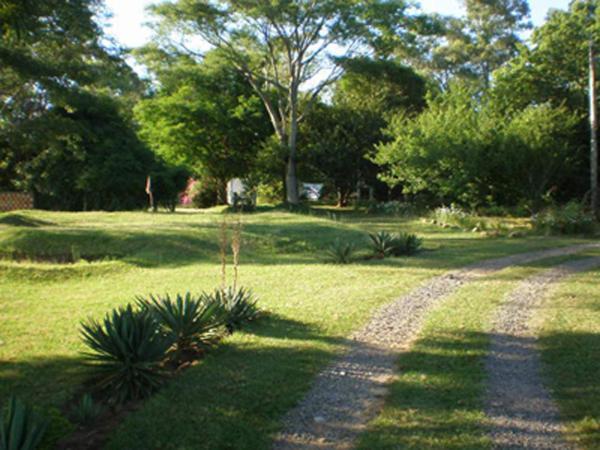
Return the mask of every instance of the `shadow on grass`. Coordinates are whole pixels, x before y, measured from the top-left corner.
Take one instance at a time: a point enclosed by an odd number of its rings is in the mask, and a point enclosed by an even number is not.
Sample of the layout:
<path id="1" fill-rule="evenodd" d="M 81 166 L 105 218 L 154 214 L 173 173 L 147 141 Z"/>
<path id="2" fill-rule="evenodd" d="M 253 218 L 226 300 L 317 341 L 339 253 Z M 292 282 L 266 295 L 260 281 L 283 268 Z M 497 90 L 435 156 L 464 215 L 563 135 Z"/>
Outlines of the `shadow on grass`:
<path id="1" fill-rule="evenodd" d="M 360 439 L 358 449 L 395 449 L 402 448 L 425 449 L 480 449 L 488 447 L 485 432 L 481 422 L 483 412 L 481 400 L 484 387 L 483 358 L 488 349 L 489 337 L 486 333 L 465 332 L 448 334 L 418 341 L 414 349 L 401 356 L 399 360 L 399 377 L 391 385 L 383 414 L 373 421 Z"/>
<path id="2" fill-rule="evenodd" d="M 553 394 L 559 405 L 563 419 L 568 422 L 572 423 L 577 433 L 569 436 L 583 448 L 600 448 L 600 334 L 580 332 L 561 332 L 541 336 L 538 342 L 544 364 L 550 385 L 553 389 Z"/>
<path id="3" fill-rule="evenodd" d="M 26 227 L 32 227 L 51 226 L 55 223 L 47 221 L 30 217 L 16 213 L 9 213 L 7 214 L 0 214 L 0 225 L 4 225 Z"/>
<path id="4" fill-rule="evenodd" d="M 86 372 L 82 359 L 77 356 L 57 356 L 53 357 L 38 357 L 30 359 L 17 361 L 0 361 L 0 404 L 4 405 L 9 395 L 15 395 L 27 402 L 40 408 L 51 407 L 58 407 L 69 399 L 74 392 L 79 389 L 85 378 Z"/>
<path id="5" fill-rule="evenodd" d="M 133 228 L 127 229 L 37 228 L 18 227 L 3 238 L 0 244 L 0 255 L 7 259 L 44 260 L 59 262 L 69 262 L 81 258 L 93 261 L 106 259 L 119 260 L 136 267 L 150 267 L 173 268 L 202 262 L 215 263 L 219 262 L 218 223 L 208 223 L 200 224 L 192 222 L 179 224 L 170 231 L 164 226 L 154 229 Z M 325 250 L 336 240 L 353 243 L 365 253 L 369 252 L 367 233 L 359 228 L 329 221 L 288 222 L 284 221 L 269 223 L 266 217 L 264 223 L 247 223 L 244 227 L 242 257 L 244 263 L 263 265 L 292 264 L 322 264 L 327 262 Z M 438 269 L 456 268 L 476 261 L 561 244 L 549 238 L 530 238 L 526 240 L 504 239 L 484 239 L 462 235 L 440 234 L 440 238 L 426 238 L 425 245 L 428 250 L 409 258 L 393 258 L 377 261 L 358 260 L 353 264 L 382 265 Z"/>
<path id="6" fill-rule="evenodd" d="M 399 360 L 399 378 L 391 384 L 384 412 L 372 423 L 359 441 L 358 449 L 394 449 L 401 448 L 424 449 L 476 449 L 489 448 L 483 402 L 486 384 L 484 361 L 492 335 L 474 332 L 460 333 L 454 332 L 432 338 L 419 340 L 413 350 L 401 356 Z M 597 381 L 600 370 L 600 334 L 564 333 L 543 337 L 538 342 L 551 378 L 555 397 L 560 404 L 564 420 L 588 422 L 588 428 L 583 427 L 573 439 L 589 448 L 596 448 L 600 443 L 598 428 L 600 421 L 600 386 Z M 508 343 L 503 348 L 507 361 L 515 357 L 512 353 L 523 347 L 532 345 L 531 339 L 516 338 L 512 336 L 497 336 Z M 525 417 L 538 412 L 523 410 L 518 413 Z M 528 404 L 535 409 L 533 398 Z M 514 431 L 506 428 L 506 434 Z"/>
<path id="7" fill-rule="evenodd" d="M 326 336 L 316 328 L 278 315 L 269 315 L 249 326 L 248 330 L 227 339 L 208 353 L 198 366 L 190 368 L 171 380 L 144 404 L 143 408 L 128 417 L 118 433 L 112 448 L 144 449 L 217 448 L 266 448 L 271 433 L 277 428 L 279 419 L 307 390 L 314 376 L 347 341 Z M 0 362 L 0 401 L 5 401 L 9 395 L 15 394 L 29 403 L 40 407 L 42 413 L 51 408 L 60 408 L 83 386 L 88 372 L 77 356 Z"/>

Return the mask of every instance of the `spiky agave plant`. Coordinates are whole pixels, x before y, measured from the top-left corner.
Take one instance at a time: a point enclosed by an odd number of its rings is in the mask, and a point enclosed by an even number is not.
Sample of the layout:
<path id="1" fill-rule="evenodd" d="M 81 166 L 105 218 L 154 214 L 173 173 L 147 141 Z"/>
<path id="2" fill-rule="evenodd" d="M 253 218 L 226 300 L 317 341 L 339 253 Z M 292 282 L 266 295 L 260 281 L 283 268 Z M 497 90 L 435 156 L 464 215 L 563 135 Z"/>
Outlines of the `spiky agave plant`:
<path id="1" fill-rule="evenodd" d="M 104 413 L 105 409 L 102 404 L 95 402 L 91 395 L 89 393 L 84 395 L 76 405 L 71 414 L 71 417 L 75 423 L 82 425 L 87 425 L 92 423 L 100 416 Z"/>
<path id="2" fill-rule="evenodd" d="M 379 258 L 383 258 L 390 255 L 393 249 L 393 236 L 389 233 L 385 231 L 381 231 L 376 233 L 370 233 L 369 236 L 372 248 L 375 256 Z"/>
<path id="3" fill-rule="evenodd" d="M 156 296 L 151 295 L 147 298 L 138 298 L 137 301 L 141 308 L 151 313 L 159 324 L 161 329 L 174 343 L 174 350 L 177 357 L 183 352 L 195 351 L 199 345 L 207 344 L 215 340 L 221 333 L 221 329 L 225 324 L 226 314 L 220 303 L 204 296 L 194 296 L 189 292 L 183 295 L 179 294 L 173 299 L 169 295 L 161 296 Z"/>
<path id="4" fill-rule="evenodd" d="M 225 325 L 230 334 L 234 331 L 242 328 L 244 324 L 255 319 L 260 315 L 260 311 L 257 306 L 257 299 L 251 290 L 246 289 L 242 287 L 236 288 L 229 287 L 223 290 L 218 289 L 210 293 L 205 293 L 201 296 L 208 302 L 213 302 L 219 305 L 225 311 Z"/>
<path id="5" fill-rule="evenodd" d="M 334 263 L 339 264 L 348 264 L 352 262 L 353 256 L 356 248 L 353 243 L 345 242 L 336 239 L 326 250 L 327 255 Z"/>
<path id="6" fill-rule="evenodd" d="M 8 405 L 2 421 L 0 424 L 0 449 L 5 450 L 32 450 L 38 447 L 44 436 L 47 426 L 47 421 L 41 418 L 34 413 L 32 409 L 13 396 L 8 399 Z"/>
<path id="7" fill-rule="evenodd" d="M 421 250 L 422 244 L 422 239 L 417 237 L 415 234 L 403 233 L 396 234 L 392 235 L 391 249 L 390 253 L 394 256 L 410 256 L 415 254 Z"/>
<path id="8" fill-rule="evenodd" d="M 168 350 L 173 343 L 172 339 L 159 332 L 159 327 L 155 319 L 147 310 L 134 310 L 130 304 L 126 307 L 114 309 L 101 322 L 91 319 L 81 324 L 81 332 L 83 341 L 91 350 L 84 355 L 93 372 L 93 378 L 98 388 L 107 394 L 110 401 L 118 403 L 146 397 L 161 385 L 165 375 L 162 365 Z"/>

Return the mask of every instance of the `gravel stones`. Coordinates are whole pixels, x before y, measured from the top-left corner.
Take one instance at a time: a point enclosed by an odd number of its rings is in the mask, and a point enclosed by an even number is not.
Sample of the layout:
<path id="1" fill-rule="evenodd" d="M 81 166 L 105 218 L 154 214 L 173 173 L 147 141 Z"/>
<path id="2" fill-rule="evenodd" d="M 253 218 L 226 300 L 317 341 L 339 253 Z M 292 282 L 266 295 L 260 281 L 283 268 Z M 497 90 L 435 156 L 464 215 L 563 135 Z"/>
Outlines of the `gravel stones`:
<path id="1" fill-rule="evenodd" d="M 530 324 L 535 311 L 547 295 L 552 284 L 570 274 L 600 266 L 600 258 L 590 258 L 568 262 L 525 280 L 511 293 L 497 312 L 492 331 L 491 351 L 486 359 L 486 370 L 488 374 L 488 386 L 486 394 L 486 413 L 490 422 L 490 434 L 495 448 L 508 449 L 566 449 L 570 447 L 562 440 L 559 412 L 544 384 L 540 374 L 540 358 L 536 348 L 535 333 Z"/>

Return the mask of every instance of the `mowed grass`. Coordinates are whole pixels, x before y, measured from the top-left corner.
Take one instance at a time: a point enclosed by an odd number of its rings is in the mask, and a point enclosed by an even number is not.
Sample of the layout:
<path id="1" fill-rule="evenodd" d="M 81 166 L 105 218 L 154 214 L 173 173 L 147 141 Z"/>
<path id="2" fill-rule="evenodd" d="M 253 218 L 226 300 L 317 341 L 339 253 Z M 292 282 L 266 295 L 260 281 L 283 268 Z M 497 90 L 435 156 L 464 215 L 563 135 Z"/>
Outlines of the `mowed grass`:
<path id="1" fill-rule="evenodd" d="M 125 420 L 112 437 L 108 447 L 133 449 L 266 448 L 281 416 L 303 396 L 316 372 L 347 344 L 344 337 L 367 321 L 374 309 L 415 287 L 418 283 L 445 270 L 482 259 L 541 248 L 572 244 L 583 240 L 530 237 L 523 239 L 488 239 L 484 235 L 444 229 L 412 220 L 347 215 L 339 221 L 275 211 L 269 211 L 243 216 L 244 227 L 240 284 L 254 289 L 267 316 L 243 332 L 231 336 L 198 365 L 181 374 Z M 225 215 L 217 211 L 169 214 L 127 213 L 55 213 L 35 211 L 0 215 L 0 277 L 0 402 L 13 393 L 44 410 L 61 407 L 80 390 L 85 377 L 81 356 L 80 322 L 89 316 L 100 318 L 113 307 L 126 304 L 139 294 L 211 290 L 219 284 L 218 229 Z M 366 233 L 383 229 L 390 231 L 413 231 L 425 238 L 426 250 L 416 257 L 356 262 L 345 267 L 326 262 L 323 251 L 336 238 L 367 244 Z M 51 260 L 68 254 L 89 259 L 75 264 L 9 261 L 9 257 Z"/>
<path id="2" fill-rule="evenodd" d="M 580 448 L 593 449 L 600 449 L 600 269 L 577 275 L 562 283 L 557 293 L 542 311 L 543 322 L 540 328 L 541 337 L 540 346 L 548 380 L 559 406 L 569 439 Z"/>
<path id="3" fill-rule="evenodd" d="M 397 379 L 390 385 L 390 391 L 383 410 L 369 425 L 367 430 L 361 437 L 358 448 L 366 450 L 379 449 L 482 449 L 491 448 L 491 442 L 487 435 L 486 420 L 483 401 L 487 377 L 484 364 L 490 343 L 490 331 L 494 312 L 510 292 L 517 287 L 519 282 L 545 269 L 561 263 L 568 258 L 561 257 L 547 259 L 505 270 L 466 285 L 448 299 L 431 314 L 412 349 L 399 358 Z M 594 347 L 592 342 L 581 342 L 585 352 L 598 352 L 598 346 Z M 587 251 L 571 258 L 600 256 L 600 251 Z M 597 370 L 595 386 L 589 378 L 587 386 L 598 389 Z"/>

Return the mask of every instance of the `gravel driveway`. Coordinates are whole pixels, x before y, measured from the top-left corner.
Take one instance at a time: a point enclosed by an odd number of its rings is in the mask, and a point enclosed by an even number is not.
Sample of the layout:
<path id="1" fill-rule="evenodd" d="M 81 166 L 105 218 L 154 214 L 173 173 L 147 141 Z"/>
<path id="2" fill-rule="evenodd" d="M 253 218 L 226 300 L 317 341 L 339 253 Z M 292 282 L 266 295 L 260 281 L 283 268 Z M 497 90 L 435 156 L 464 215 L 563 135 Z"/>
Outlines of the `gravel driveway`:
<path id="1" fill-rule="evenodd" d="M 588 258 L 568 262 L 522 281 L 519 285 L 507 298 L 496 314 L 492 331 L 491 349 L 486 361 L 486 370 L 488 374 L 488 386 L 486 394 L 486 413 L 490 422 L 490 434 L 495 448 L 506 449 L 566 449 L 570 448 L 562 438 L 558 410 L 544 384 L 540 374 L 540 359 L 536 347 L 536 335 L 530 324 L 535 311 L 548 295 L 553 284 L 571 274 L 600 266 L 600 258 Z"/>
<path id="2" fill-rule="evenodd" d="M 312 387 L 301 402 L 284 417 L 283 430 L 274 439 L 273 448 L 277 450 L 286 449 L 342 449 L 351 448 L 356 438 L 364 429 L 366 425 L 380 411 L 388 386 L 394 374 L 399 353 L 408 348 L 417 335 L 425 318 L 429 311 L 465 283 L 510 266 L 547 258 L 574 254 L 600 244 L 585 244 L 569 247 L 519 254 L 497 259 L 483 261 L 429 280 L 415 290 L 380 309 L 366 326 L 351 336 L 348 350 L 340 356 L 317 376 Z"/>

